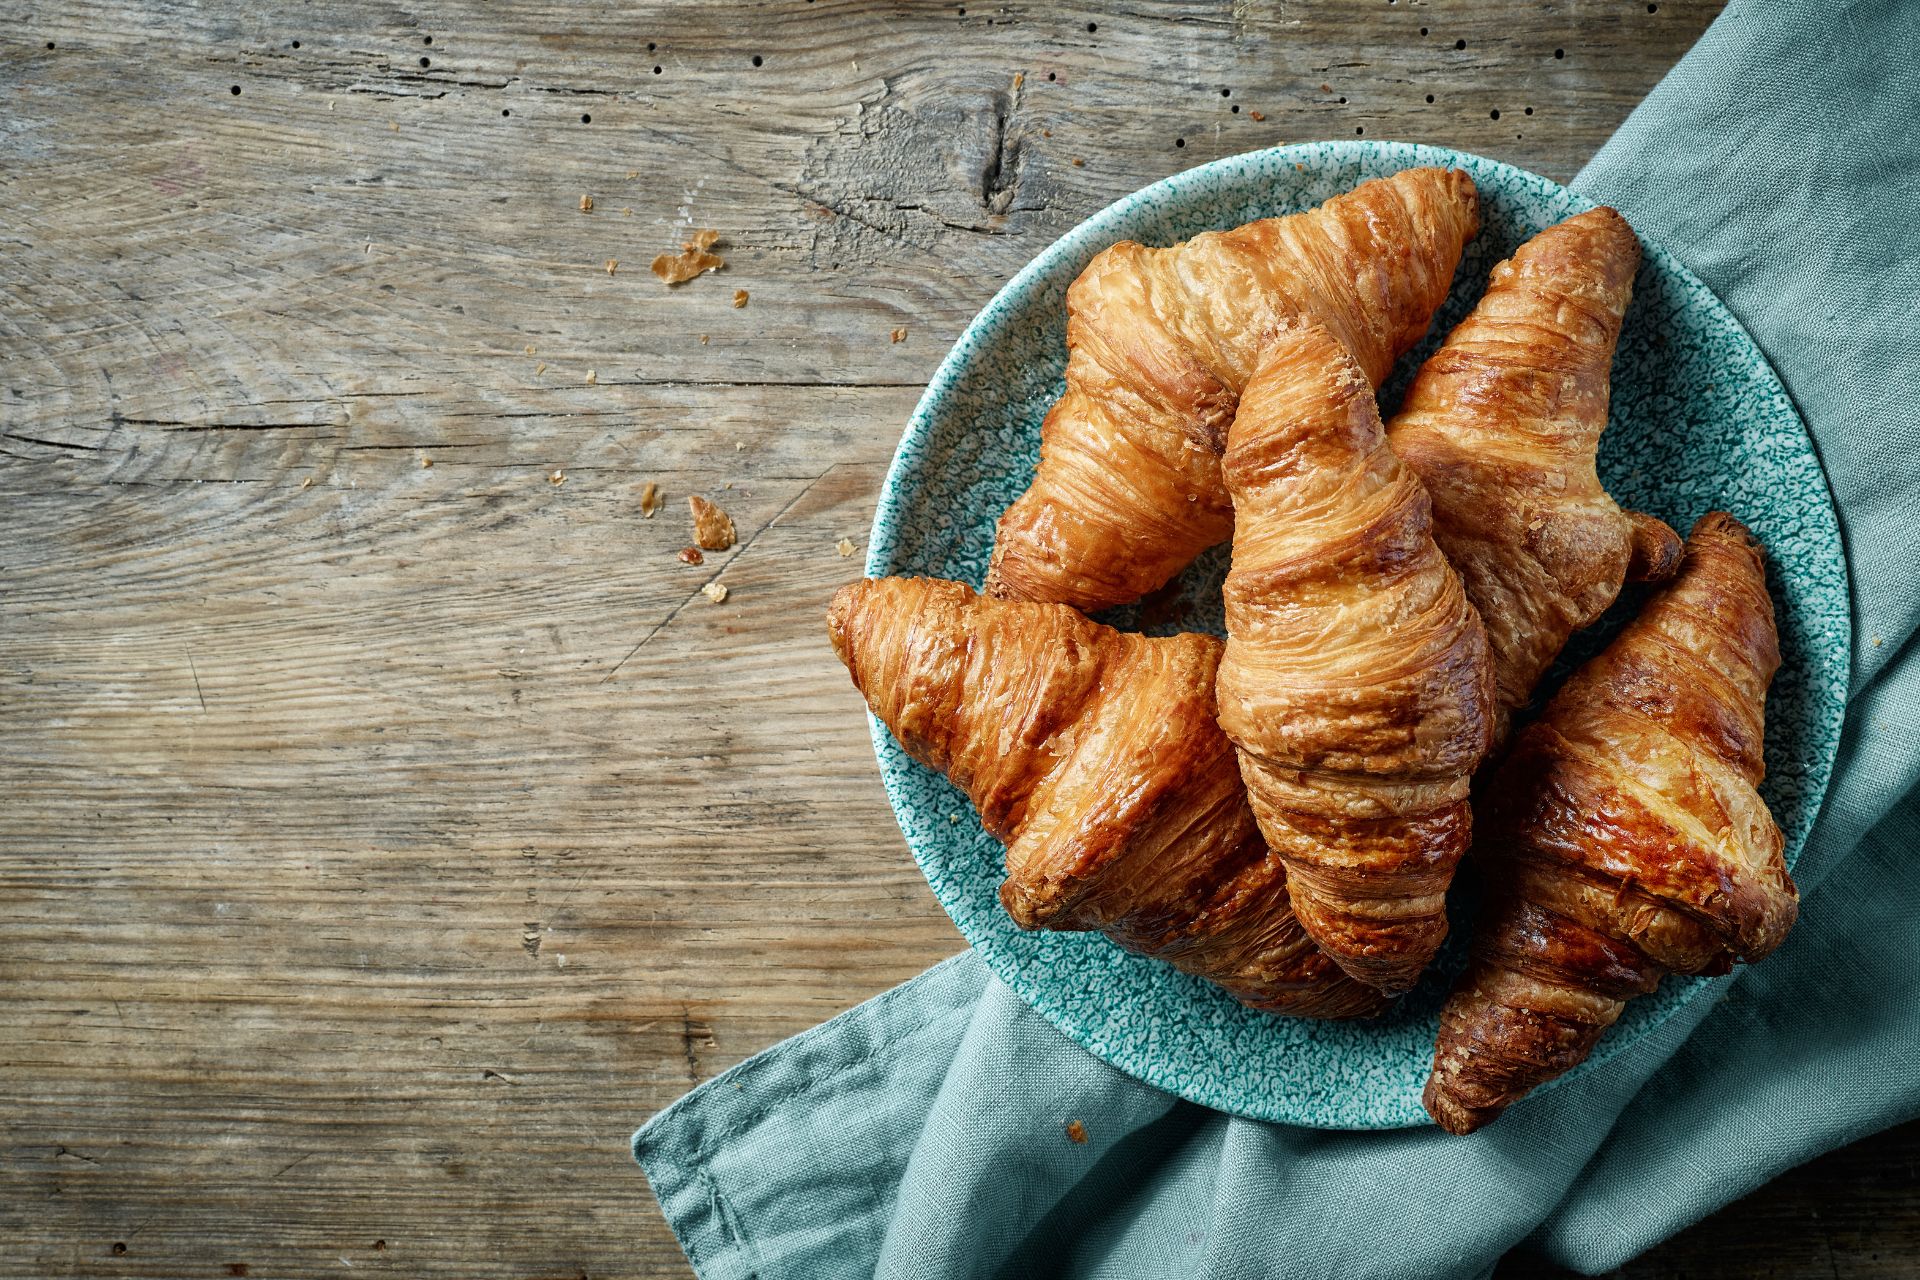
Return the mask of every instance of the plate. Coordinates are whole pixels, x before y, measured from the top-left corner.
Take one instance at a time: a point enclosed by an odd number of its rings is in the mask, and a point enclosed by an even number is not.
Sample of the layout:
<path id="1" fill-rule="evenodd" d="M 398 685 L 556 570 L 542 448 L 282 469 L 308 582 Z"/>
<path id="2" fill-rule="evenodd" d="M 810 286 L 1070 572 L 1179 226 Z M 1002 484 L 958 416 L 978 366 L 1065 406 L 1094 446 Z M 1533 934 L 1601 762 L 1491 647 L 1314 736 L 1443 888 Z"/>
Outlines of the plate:
<path id="1" fill-rule="evenodd" d="M 878 503 L 866 569 L 871 576 L 919 574 L 982 583 L 999 514 L 1027 485 L 1037 456 L 1041 418 L 1063 388 L 1066 288 L 1096 252 L 1124 238 L 1159 246 L 1245 221 L 1308 209 L 1362 181 L 1424 164 L 1460 167 L 1479 185 L 1483 225 L 1425 342 L 1402 360 L 1380 395 L 1389 413 L 1418 365 L 1479 297 L 1490 268 L 1530 236 L 1594 203 L 1539 175 L 1467 153 L 1410 144 L 1354 140 L 1289 146 L 1227 158 L 1188 170 L 1119 200 L 1048 247 L 985 306 L 941 364 L 906 429 Z M 1384 1129 L 1430 1123 L 1420 1104 L 1442 1001 L 1462 963 L 1474 905 L 1472 875 L 1463 875 L 1450 902 L 1454 935 L 1416 989 L 1378 1020 L 1334 1024 L 1251 1012 L 1205 982 L 1119 948 L 1097 934 L 1022 932 L 998 905 L 1003 848 L 985 833 L 963 792 L 908 757 L 876 719 L 872 731 L 886 789 L 910 847 L 940 902 L 992 971 L 1061 1031 L 1116 1068 L 1195 1103 L 1250 1118 L 1327 1129 Z M 1599 454 L 1602 479 L 1624 506 L 1651 511 L 1682 531 L 1708 509 L 1727 508 L 1766 543 L 1784 661 L 1767 702 L 1767 779 L 1761 790 L 1785 833 L 1788 864 L 1796 860 L 1821 803 L 1839 740 L 1849 668 L 1850 620 L 1845 562 L 1828 489 L 1811 441 L 1765 357 L 1709 289 L 1665 251 L 1649 244 L 1614 366 L 1611 420 Z M 1597 1071 L 1719 980 L 1669 978 L 1655 994 L 1632 1002 L 1589 1061 L 1536 1094 Z M 1147 630 L 1221 630 L 1219 587 L 1228 560 L 1224 546 L 1206 555 L 1180 578 L 1182 609 Z M 1596 651 L 1637 602 L 1627 597 L 1569 648 L 1568 662 Z M 1124 608 L 1100 617 L 1131 628 L 1138 611 Z"/>

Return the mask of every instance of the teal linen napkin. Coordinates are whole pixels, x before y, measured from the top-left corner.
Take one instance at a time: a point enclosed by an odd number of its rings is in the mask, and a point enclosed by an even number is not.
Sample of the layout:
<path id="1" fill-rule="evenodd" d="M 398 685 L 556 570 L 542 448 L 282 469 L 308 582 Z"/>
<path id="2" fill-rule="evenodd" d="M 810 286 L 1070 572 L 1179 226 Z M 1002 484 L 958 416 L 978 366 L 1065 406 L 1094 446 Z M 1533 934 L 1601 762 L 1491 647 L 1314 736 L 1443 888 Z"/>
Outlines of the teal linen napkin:
<path id="1" fill-rule="evenodd" d="M 1110 1068 L 1061 1036 L 967 954 L 747 1062 L 680 1099 L 634 1135 L 634 1151 L 697 1272 L 704 1277 L 1435 1277 L 1480 1275 L 1517 1245 L 1584 1272 L 1607 1270 L 1784 1169 L 1920 1111 L 1920 856 L 1920 444 L 1920 110 L 1920 7 L 1900 0 L 1735 2 L 1575 180 L 1577 190 L 1614 205 L 1712 285 L 1767 353 L 1815 437 L 1840 511 L 1853 580 L 1856 647 L 1848 724 L 1828 801 L 1800 862 L 1802 920 L 1782 951 L 1698 999 L 1631 1052 L 1461 1140 L 1432 1129 L 1337 1134 L 1238 1120 L 1181 1101 Z"/>

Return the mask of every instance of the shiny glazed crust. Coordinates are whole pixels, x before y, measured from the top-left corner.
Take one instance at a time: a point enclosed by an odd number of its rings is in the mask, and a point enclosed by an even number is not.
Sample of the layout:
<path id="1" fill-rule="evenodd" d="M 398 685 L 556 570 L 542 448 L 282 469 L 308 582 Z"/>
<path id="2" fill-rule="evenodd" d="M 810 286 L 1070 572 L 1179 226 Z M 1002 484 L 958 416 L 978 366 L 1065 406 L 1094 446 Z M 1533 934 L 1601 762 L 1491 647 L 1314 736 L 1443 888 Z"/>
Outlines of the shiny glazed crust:
<path id="1" fill-rule="evenodd" d="M 968 793 L 989 832 L 1008 846 L 1002 903 L 1022 928 L 1103 930 L 1121 944 L 1212 980 L 1250 1006 L 1303 1016 L 1348 1017 L 1377 1013 L 1384 1003 L 1376 993 L 1349 980 L 1307 937 L 1291 911 L 1284 868 L 1262 843 L 1229 744 L 1215 720 L 1214 686 L 1221 642 L 1198 634 L 1155 639 L 1116 631 L 1063 606 L 993 601 L 953 581 L 896 578 L 853 582 L 836 593 L 827 615 L 832 644 L 872 709 L 914 757 L 947 775 Z"/>
<path id="2" fill-rule="evenodd" d="M 1631 997 L 1652 991 L 1665 973 L 1715 973 L 1768 954 L 1782 941 L 1797 915 L 1797 895 L 1782 858 L 1783 837 L 1755 788 L 1763 776 L 1764 696 L 1781 658 L 1758 543 L 1730 514 L 1712 513 L 1694 525 L 1678 575 L 1606 649 L 1574 675 L 1538 721 L 1524 729 L 1487 790 L 1475 858 L 1486 862 L 1491 901 L 1476 938 L 1472 964 L 1445 1007 L 1425 1104 L 1440 1125 L 1458 1134 L 1477 1130 L 1533 1088 L 1582 1062 Z"/>
<path id="3" fill-rule="evenodd" d="M 1278 333 L 1245 391 L 1225 452 L 1224 476 L 1236 513 L 1232 568 L 1224 586 L 1228 639 L 1217 683 L 1222 728 L 1239 748 L 1242 770 L 1263 835 L 1286 863 L 1296 910 L 1306 931 L 1352 976 L 1393 995 L 1410 987 L 1446 935 L 1445 892 L 1470 836 L 1469 781 L 1491 743 L 1492 683 L 1487 637 L 1459 581 L 1434 541 L 1428 498 L 1417 477 L 1389 451 L 1369 380 L 1337 338 L 1322 325 L 1308 324 Z"/>
<path id="4" fill-rule="evenodd" d="M 1352 350 L 1367 380 L 1377 386 L 1397 356 L 1420 339 L 1447 294 L 1464 245 L 1478 229 L 1477 197 L 1471 179 L 1460 171 L 1426 168 L 1368 182 L 1304 214 L 1258 221 L 1159 250 L 1124 241 L 1097 255 L 1069 290 L 1067 389 L 1043 423 L 1041 457 L 1031 488 L 1001 516 L 986 591 L 997 598 L 1063 602 L 1090 611 L 1133 600 L 1166 583 L 1200 552 L 1230 537 L 1233 513 L 1220 477 L 1220 455 L 1243 388 L 1270 334 L 1286 323 L 1316 318 Z"/>
<path id="5" fill-rule="evenodd" d="M 1593 622 L 1615 600 L 1626 577 L 1665 578 L 1679 563 L 1680 539 L 1654 517 L 1623 512 L 1600 484 L 1595 459 L 1608 416 L 1611 362 L 1642 254 L 1633 232 L 1617 211 L 1601 208 L 1575 216 L 1535 236 L 1493 271 L 1484 297 L 1421 369 L 1389 431 L 1390 446 L 1422 479 L 1433 499 L 1435 535 L 1484 620 L 1493 654 L 1498 693 L 1497 738 L 1504 739 L 1512 711 L 1527 705 L 1539 680 L 1573 632 Z"/>

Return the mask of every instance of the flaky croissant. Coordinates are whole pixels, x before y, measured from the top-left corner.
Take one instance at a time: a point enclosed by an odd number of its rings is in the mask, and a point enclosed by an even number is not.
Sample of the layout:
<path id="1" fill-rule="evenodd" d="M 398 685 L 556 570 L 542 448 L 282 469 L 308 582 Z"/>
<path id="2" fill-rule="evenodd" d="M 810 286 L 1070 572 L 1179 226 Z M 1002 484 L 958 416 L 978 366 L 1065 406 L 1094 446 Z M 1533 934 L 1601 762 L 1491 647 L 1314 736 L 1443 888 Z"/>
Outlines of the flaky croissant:
<path id="1" fill-rule="evenodd" d="M 998 598 L 1065 602 L 1090 611 L 1133 600 L 1167 582 L 1200 552 L 1230 537 L 1233 516 L 1220 476 L 1219 457 L 1236 405 L 1268 335 L 1284 322 L 1316 318 L 1349 347 L 1370 383 L 1377 385 L 1400 354 L 1420 339 L 1447 293 L 1464 245 L 1478 229 L 1477 196 L 1471 179 L 1460 171 L 1426 168 L 1371 181 L 1304 214 L 1258 221 L 1160 250 L 1125 241 L 1098 254 L 1069 289 L 1067 389 L 1043 423 L 1041 458 L 1030 489 L 1001 516 L 986 587 Z"/>
<path id="2" fill-rule="evenodd" d="M 1294 907 L 1307 931 L 1349 974 L 1391 995 L 1409 988 L 1446 935 L 1445 892 L 1470 836 L 1469 779 L 1491 744 L 1492 684 L 1487 637 L 1457 578 L 1433 540 L 1428 498 L 1417 477 L 1388 450 L 1371 383 L 1336 336 L 1312 323 L 1280 332 L 1247 386 L 1227 442 L 1223 473 L 1236 513 L 1231 570 L 1224 586 L 1228 639 L 1217 682 L 1221 724 L 1236 746 L 1261 831 L 1286 864 Z"/>
<path id="3" fill-rule="evenodd" d="M 1347 1017 L 1375 1013 L 1383 1004 L 1378 994 L 1353 982 L 1313 946 L 1290 911 L 1285 871 L 1260 840 L 1228 743 L 1216 724 L 1213 690 L 1221 643 L 1197 634 L 1155 639 L 1116 631 L 1060 605 L 994 602 L 953 581 L 892 578 L 851 583 L 836 594 L 827 614 L 832 643 L 870 706 L 910 753 L 966 789 L 989 832 L 1008 846 L 1002 903 L 1020 927 L 1105 931 L 1119 943 L 1211 980 L 1250 1006 L 1306 1016 Z"/>
<path id="4" fill-rule="evenodd" d="M 1573 632 L 1593 622 L 1617 597 L 1624 579 L 1664 579 L 1679 563 L 1680 539 L 1654 517 L 1621 511 L 1599 482 L 1595 463 L 1609 408 L 1611 364 L 1641 254 L 1634 232 L 1615 210 L 1599 207 L 1537 234 L 1494 270 L 1483 298 L 1420 370 L 1388 432 L 1392 448 L 1422 479 L 1433 499 L 1435 537 L 1462 579 L 1485 624 L 1493 655 L 1498 700 L 1496 741 L 1505 739 L 1512 712 L 1529 702 L 1537 683 Z"/>
<path id="5" fill-rule="evenodd" d="M 1678 575 L 1603 652 L 1575 673 L 1536 722 L 1524 729 L 1488 788 L 1475 858 L 1486 865 L 1491 899 L 1477 933 L 1471 965 L 1445 1007 L 1424 1104 L 1440 1125 L 1458 1134 L 1478 1129 L 1536 1086 L 1582 1063 L 1630 998 L 1654 990 L 1664 973 L 1717 973 L 1767 954 L 1781 942 L 1797 916 L 1797 892 L 1783 864 L 1782 835 L 1755 788 L 1763 776 L 1764 695 L 1780 660 L 1758 544 L 1732 516 L 1714 512 L 1694 525 Z"/>

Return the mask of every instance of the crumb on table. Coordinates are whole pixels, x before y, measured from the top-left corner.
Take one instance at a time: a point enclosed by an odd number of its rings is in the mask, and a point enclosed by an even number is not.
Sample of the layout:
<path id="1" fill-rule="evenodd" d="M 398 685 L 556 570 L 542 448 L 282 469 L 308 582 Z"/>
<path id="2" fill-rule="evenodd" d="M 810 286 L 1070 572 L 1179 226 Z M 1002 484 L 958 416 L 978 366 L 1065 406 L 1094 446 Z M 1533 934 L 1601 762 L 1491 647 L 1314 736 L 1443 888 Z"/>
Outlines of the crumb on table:
<path id="1" fill-rule="evenodd" d="M 702 495 L 689 495 L 695 544 L 703 550 L 715 551 L 728 549 L 736 543 L 736 532 L 732 520 L 722 508 Z"/>

